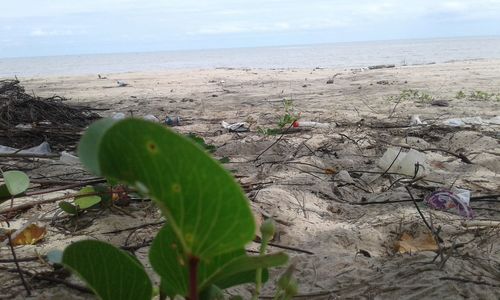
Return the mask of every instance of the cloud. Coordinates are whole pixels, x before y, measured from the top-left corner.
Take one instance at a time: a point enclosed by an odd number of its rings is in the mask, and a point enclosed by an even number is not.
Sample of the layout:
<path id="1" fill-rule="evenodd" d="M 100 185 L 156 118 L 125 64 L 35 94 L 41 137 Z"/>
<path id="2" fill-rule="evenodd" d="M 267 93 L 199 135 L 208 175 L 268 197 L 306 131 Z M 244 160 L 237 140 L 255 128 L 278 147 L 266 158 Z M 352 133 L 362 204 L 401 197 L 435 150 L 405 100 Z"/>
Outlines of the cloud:
<path id="1" fill-rule="evenodd" d="M 2 3 L 2 10 L 10 12 L 0 17 L 0 37 L 16 43 L 27 52 L 38 52 L 44 44 L 56 51 L 69 51 L 74 48 L 83 51 L 129 51 L 148 46 L 147 50 L 159 50 L 214 47 L 259 46 L 277 44 L 298 44 L 310 42 L 327 42 L 401 38 L 498 34 L 500 26 L 500 0 L 355 0 L 209 0 L 89 0 L 79 1 L 57 0 L 44 1 L 36 0 L 19 0 Z M 17 48 L 8 51 L 0 49 L 0 56 L 18 55 Z"/>
<path id="2" fill-rule="evenodd" d="M 30 32 L 30 36 L 37 37 L 42 37 L 61 36 L 71 36 L 75 34 L 72 30 L 67 29 L 61 30 L 46 30 L 38 28 L 36 29 L 35 29 Z"/>

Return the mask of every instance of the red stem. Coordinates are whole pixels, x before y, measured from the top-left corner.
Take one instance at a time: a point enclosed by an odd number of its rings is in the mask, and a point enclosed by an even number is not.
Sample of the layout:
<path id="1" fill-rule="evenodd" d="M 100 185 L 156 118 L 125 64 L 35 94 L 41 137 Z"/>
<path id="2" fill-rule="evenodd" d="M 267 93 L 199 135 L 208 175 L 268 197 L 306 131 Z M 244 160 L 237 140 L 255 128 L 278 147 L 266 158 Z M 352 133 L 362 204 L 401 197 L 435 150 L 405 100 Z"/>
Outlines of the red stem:
<path id="1" fill-rule="evenodd" d="M 194 256 L 189 256 L 189 296 L 188 300 L 198 300 L 198 295 L 197 278 L 198 268 L 199 258 L 198 258 Z"/>

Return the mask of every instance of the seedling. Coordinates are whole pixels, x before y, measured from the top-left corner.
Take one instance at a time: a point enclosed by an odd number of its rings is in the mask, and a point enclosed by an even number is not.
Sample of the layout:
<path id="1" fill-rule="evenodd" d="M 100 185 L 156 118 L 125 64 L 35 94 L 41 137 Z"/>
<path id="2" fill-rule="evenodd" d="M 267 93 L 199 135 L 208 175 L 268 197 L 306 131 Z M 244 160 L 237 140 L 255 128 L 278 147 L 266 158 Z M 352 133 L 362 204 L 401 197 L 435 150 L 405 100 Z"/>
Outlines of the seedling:
<path id="1" fill-rule="evenodd" d="M 283 104 L 284 114 L 279 117 L 277 123 L 277 127 L 273 128 L 258 128 L 258 132 L 267 135 L 274 135 L 283 133 L 284 128 L 291 125 L 300 118 L 300 113 L 295 112 L 294 110 L 293 99 L 284 99 Z"/>
<path id="2" fill-rule="evenodd" d="M 460 90 L 456 95 L 455 98 L 458 99 L 465 99 L 471 101 L 491 101 L 493 100 L 500 101 L 500 93 L 490 93 L 479 90 L 472 91 L 468 94 L 467 95 L 464 91 Z"/>
<path id="3" fill-rule="evenodd" d="M 8 171 L 4 172 L 0 170 L 2 174 L 3 178 L 3 182 L 0 186 L 0 203 L 4 202 L 10 199 L 14 196 L 22 194 L 28 189 L 30 182 L 29 178 L 24 172 L 18 171 Z"/>
<path id="4" fill-rule="evenodd" d="M 428 103 L 436 99 L 433 96 L 426 92 L 417 90 L 410 89 L 406 89 L 402 91 L 401 91 L 399 95 L 387 97 L 389 101 L 394 102 L 413 101 L 419 103 Z"/>
<path id="5" fill-rule="evenodd" d="M 255 229 L 255 222 L 247 200 L 240 187 L 228 172 L 203 149 L 191 140 L 155 123 L 136 119 L 115 120 L 103 119 L 91 125 L 82 138 L 79 147 L 79 156 L 83 164 L 96 175 L 106 177 L 109 181 L 127 184 L 155 202 L 167 220 L 167 224 L 162 228 L 155 238 L 150 249 L 149 258 L 152 267 L 161 278 L 160 298 L 181 296 L 191 300 L 202 299 L 215 299 L 223 289 L 244 283 L 256 282 L 258 270 L 262 270 L 262 283 L 268 278 L 267 268 L 285 264 L 288 258 L 282 253 L 254 256 L 247 256 L 244 246 L 253 240 Z M 107 243 L 92 240 L 73 243 L 63 252 L 62 263 L 81 277 L 100 299 L 152 299 L 153 287 L 142 265 L 127 253 Z"/>

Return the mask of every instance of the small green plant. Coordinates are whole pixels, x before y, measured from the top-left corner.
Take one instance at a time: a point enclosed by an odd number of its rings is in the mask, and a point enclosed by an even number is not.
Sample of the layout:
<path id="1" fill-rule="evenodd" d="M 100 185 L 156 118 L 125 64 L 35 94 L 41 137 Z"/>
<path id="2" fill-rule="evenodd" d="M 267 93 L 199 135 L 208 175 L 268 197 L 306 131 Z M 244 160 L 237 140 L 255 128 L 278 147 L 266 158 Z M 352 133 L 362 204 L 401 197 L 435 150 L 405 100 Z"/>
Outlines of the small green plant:
<path id="1" fill-rule="evenodd" d="M 467 94 L 462 90 L 461 90 L 456 94 L 455 98 L 458 99 L 465 99 L 471 101 L 494 101 L 492 100 L 500 101 L 500 93 L 490 93 L 479 90 L 475 90 L 470 92 Z"/>
<path id="2" fill-rule="evenodd" d="M 277 123 L 277 127 L 271 128 L 263 128 L 259 127 L 258 132 L 265 135 L 272 135 L 281 134 L 284 128 L 291 125 L 300 118 L 300 113 L 295 112 L 294 108 L 293 99 L 283 99 L 283 106 L 284 114 L 279 117 Z"/>
<path id="3" fill-rule="evenodd" d="M 478 90 L 471 92 L 468 97 L 468 100 L 473 101 L 483 101 L 500 100 L 500 94 L 490 93 Z"/>
<path id="4" fill-rule="evenodd" d="M 0 184 L 0 203 L 10 200 L 14 196 L 22 194 L 28 189 L 30 182 L 29 178 L 24 172 L 20 171 L 7 171 L 3 172 L 0 168 L 0 171 L 3 177 L 3 183 Z"/>
<path id="5" fill-rule="evenodd" d="M 433 96 L 426 92 L 417 90 L 410 89 L 406 89 L 402 91 L 397 95 L 389 96 L 387 99 L 392 102 L 414 101 L 418 103 L 427 103 L 431 102 L 436 99 Z"/>
<path id="6" fill-rule="evenodd" d="M 462 90 L 461 90 L 458 92 L 457 93 L 455 97 L 457 99 L 462 99 L 466 98 L 466 95 L 464 91 Z"/>
<path id="7" fill-rule="evenodd" d="M 62 201 L 58 203 L 59 207 L 64 211 L 69 214 L 76 215 L 80 212 L 88 209 L 99 204 L 102 200 L 100 193 L 92 186 L 86 186 L 80 190 L 72 203 L 66 201 Z M 109 192 L 107 194 L 108 198 L 110 198 Z"/>
<path id="8" fill-rule="evenodd" d="M 159 124 L 137 119 L 114 120 L 104 119 L 92 124 L 82 138 L 79 147 L 79 155 L 83 164 L 96 175 L 105 177 L 111 182 L 120 182 L 128 185 L 154 201 L 168 221 L 154 239 L 149 254 L 149 262 L 161 279 L 158 289 L 161 298 L 180 296 L 190 300 L 205 299 L 220 299 L 222 290 L 239 284 L 265 282 L 268 277 L 267 268 L 285 264 L 288 258 L 284 253 L 264 254 L 265 248 L 258 257 L 246 255 L 245 245 L 253 240 L 255 229 L 255 222 L 247 199 L 239 186 L 227 171 L 193 140 L 175 133 Z M 154 288 L 142 265 L 131 255 L 105 242 L 89 240 L 76 242 L 67 247 L 62 255 L 62 263 L 81 277 L 100 299 L 151 299 Z"/>

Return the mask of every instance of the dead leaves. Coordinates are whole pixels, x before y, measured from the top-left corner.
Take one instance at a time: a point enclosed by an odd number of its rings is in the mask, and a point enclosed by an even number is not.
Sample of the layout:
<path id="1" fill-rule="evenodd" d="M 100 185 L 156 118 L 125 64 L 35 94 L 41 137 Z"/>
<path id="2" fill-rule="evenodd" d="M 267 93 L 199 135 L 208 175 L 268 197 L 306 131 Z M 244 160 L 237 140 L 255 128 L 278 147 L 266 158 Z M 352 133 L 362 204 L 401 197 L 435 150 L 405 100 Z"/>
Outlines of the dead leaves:
<path id="1" fill-rule="evenodd" d="M 407 253 L 415 253 L 425 251 L 437 251 L 439 248 L 434 238 L 430 232 L 421 233 L 414 236 L 408 233 L 404 232 L 401 236 L 399 240 L 395 242 L 394 246 L 394 250 L 398 253 L 402 254 Z"/>
<path id="2" fill-rule="evenodd" d="M 10 235 L 12 239 L 12 246 L 29 245 L 33 245 L 42 240 L 46 235 L 47 231 L 45 227 L 41 227 L 35 224 L 31 224 L 24 228 L 20 228 L 21 232 L 17 232 L 20 230 L 6 229 L 0 229 L 0 242 L 7 240 Z"/>

